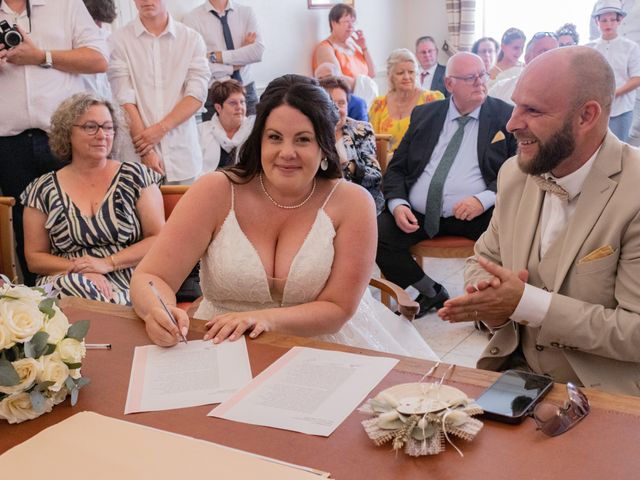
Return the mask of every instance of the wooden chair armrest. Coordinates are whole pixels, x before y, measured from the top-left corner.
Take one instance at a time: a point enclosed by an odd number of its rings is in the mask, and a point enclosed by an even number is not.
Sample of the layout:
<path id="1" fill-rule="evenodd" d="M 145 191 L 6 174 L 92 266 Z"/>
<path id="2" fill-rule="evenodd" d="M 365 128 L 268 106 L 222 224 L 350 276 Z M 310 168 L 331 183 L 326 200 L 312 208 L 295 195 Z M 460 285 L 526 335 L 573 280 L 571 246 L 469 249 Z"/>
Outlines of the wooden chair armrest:
<path id="1" fill-rule="evenodd" d="M 16 203 L 16 201 L 14 197 L 2 196 L 0 196 L 0 203 L 1 205 L 5 205 L 11 207 L 13 207 Z"/>
<path id="2" fill-rule="evenodd" d="M 393 298 L 397 302 L 400 313 L 410 320 L 413 320 L 419 309 L 419 304 L 411 299 L 404 289 L 393 283 L 385 279 L 374 277 L 369 280 L 369 285 L 379 289 Z"/>
<path id="3" fill-rule="evenodd" d="M 189 185 L 163 185 L 161 186 L 160 187 L 161 193 L 166 194 L 181 195 L 185 194 L 188 190 L 189 189 Z"/>

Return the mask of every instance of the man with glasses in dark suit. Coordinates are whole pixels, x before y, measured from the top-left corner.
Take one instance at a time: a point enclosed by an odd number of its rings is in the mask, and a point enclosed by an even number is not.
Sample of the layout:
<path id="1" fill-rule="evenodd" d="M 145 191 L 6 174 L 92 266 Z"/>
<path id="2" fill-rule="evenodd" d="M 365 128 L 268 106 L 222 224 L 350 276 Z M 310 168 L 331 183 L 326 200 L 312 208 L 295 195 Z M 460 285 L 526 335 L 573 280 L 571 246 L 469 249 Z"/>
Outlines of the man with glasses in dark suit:
<path id="1" fill-rule="evenodd" d="M 451 98 L 417 107 L 413 110 L 409 128 L 390 162 L 383 180 L 383 187 L 388 210 L 378 216 L 378 248 L 376 260 L 384 276 L 403 287 L 414 286 L 420 293 L 416 300 L 420 305 L 418 316 L 422 316 L 432 309 L 440 307 L 449 296 L 445 288 L 427 276 L 409 253 L 410 247 L 422 240 L 439 235 L 456 235 L 476 239 L 483 233 L 489 223 L 496 195 L 496 178 L 502 163 L 516 152 L 515 138 L 505 129 L 513 108 L 500 100 L 487 97 L 486 81 L 488 77 L 483 61 L 476 55 L 462 51 L 451 58 L 447 65 L 445 84 Z"/>

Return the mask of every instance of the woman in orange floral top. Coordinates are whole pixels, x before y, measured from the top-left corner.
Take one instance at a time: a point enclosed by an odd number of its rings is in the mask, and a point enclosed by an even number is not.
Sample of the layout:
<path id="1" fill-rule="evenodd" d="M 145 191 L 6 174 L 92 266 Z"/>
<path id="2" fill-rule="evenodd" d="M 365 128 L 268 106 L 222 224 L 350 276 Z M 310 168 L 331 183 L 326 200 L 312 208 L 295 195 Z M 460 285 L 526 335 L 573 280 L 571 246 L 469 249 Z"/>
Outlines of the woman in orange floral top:
<path id="1" fill-rule="evenodd" d="M 411 113 L 414 107 L 431 101 L 445 99 L 440 91 L 425 91 L 420 89 L 417 77 L 418 64 L 413 52 L 403 48 L 392 51 L 387 60 L 387 75 L 389 90 L 386 96 L 378 97 L 373 102 L 369 112 L 369 119 L 376 133 L 391 134 L 390 150 L 395 151 L 409 126 Z"/>

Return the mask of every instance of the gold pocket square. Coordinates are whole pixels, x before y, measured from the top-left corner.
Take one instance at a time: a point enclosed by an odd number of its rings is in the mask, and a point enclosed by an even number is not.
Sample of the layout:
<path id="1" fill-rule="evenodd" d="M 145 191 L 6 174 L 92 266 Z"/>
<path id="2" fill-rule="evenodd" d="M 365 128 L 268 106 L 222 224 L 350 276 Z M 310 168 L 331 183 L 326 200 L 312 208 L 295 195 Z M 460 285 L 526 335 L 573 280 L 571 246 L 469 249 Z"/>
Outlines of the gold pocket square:
<path id="1" fill-rule="evenodd" d="M 505 135 L 502 131 L 498 131 L 491 142 L 491 144 L 504 140 L 505 140 Z"/>
<path id="2" fill-rule="evenodd" d="M 614 253 L 614 249 L 609 245 L 599 247 L 580 259 L 577 264 L 582 264 L 612 255 Z"/>

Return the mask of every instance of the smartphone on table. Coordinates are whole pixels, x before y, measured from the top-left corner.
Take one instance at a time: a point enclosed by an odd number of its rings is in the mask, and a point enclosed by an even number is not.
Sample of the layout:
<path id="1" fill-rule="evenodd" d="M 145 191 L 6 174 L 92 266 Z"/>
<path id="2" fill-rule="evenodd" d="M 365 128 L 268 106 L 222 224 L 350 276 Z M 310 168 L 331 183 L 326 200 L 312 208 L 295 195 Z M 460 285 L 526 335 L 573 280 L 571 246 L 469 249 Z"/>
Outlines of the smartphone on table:
<path id="1" fill-rule="evenodd" d="M 512 424 L 520 424 L 533 408 L 551 389 L 553 385 L 553 381 L 550 377 L 524 371 L 512 370 L 507 370 L 486 390 L 475 401 L 483 408 L 485 418 Z"/>

